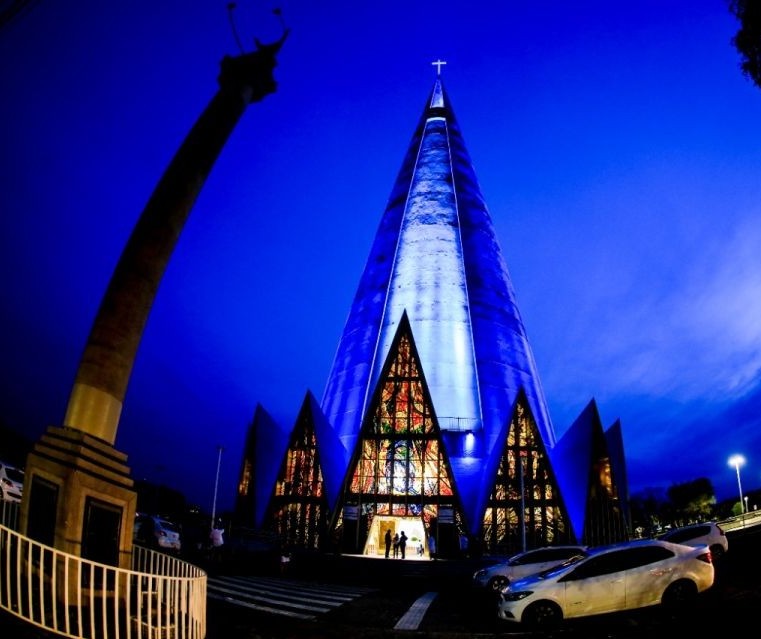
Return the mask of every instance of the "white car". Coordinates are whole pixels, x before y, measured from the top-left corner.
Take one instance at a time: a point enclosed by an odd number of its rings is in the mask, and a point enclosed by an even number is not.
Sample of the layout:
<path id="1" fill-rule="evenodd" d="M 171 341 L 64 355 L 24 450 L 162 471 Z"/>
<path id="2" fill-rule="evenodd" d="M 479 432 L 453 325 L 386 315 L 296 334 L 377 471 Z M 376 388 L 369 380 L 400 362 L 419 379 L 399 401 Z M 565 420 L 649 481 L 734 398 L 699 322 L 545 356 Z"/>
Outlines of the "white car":
<path id="1" fill-rule="evenodd" d="M 133 532 L 133 541 L 149 548 L 166 550 L 179 553 L 181 549 L 181 541 L 180 528 L 172 522 L 164 518 L 154 515 L 138 513 L 136 514 Z"/>
<path id="2" fill-rule="evenodd" d="M 695 599 L 697 595 L 711 587 L 714 582 L 714 567 L 708 546 L 694 547 L 651 539 L 598 547 L 589 550 L 588 556 L 572 558 L 559 566 L 513 582 L 500 593 L 497 606 L 497 616 L 501 621 L 516 622 L 533 627 L 553 627 L 565 619 L 636 609 L 660 604 L 678 606 Z"/>
<path id="3" fill-rule="evenodd" d="M 22 498 L 24 478 L 24 471 L 9 465 L 4 462 L 0 462 L 0 501 L 20 502 Z"/>
<path id="4" fill-rule="evenodd" d="M 543 547 L 530 550 L 513 555 L 504 562 L 498 563 L 481 569 L 473 574 L 473 585 L 478 588 L 483 588 L 497 592 L 501 590 L 511 582 L 558 565 L 569 559 L 578 555 L 587 556 L 587 547 L 582 545 L 562 545 Z"/>
<path id="5" fill-rule="evenodd" d="M 714 564 L 728 551 L 728 539 L 724 531 L 719 524 L 712 522 L 705 522 L 672 529 L 659 538 L 664 540 L 692 546 L 703 545 L 708 545 L 712 553 Z"/>

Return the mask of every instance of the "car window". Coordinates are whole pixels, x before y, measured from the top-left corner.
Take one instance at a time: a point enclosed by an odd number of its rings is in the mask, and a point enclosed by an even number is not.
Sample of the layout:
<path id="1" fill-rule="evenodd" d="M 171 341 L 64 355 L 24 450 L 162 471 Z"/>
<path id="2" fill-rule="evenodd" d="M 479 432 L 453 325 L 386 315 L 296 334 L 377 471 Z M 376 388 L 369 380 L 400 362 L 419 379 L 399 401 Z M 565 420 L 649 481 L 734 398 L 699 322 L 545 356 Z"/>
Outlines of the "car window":
<path id="1" fill-rule="evenodd" d="M 545 557 L 547 549 L 536 549 L 538 550 L 529 551 L 519 556 L 514 558 L 508 562 L 511 565 L 522 565 L 536 563 L 546 561 Z"/>
<path id="2" fill-rule="evenodd" d="M 177 526 L 171 522 L 164 520 L 159 520 L 159 523 L 161 527 L 172 532 L 179 532 L 179 530 Z"/>
<path id="3" fill-rule="evenodd" d="M 570 558 L 581 554 L 581 555 L 585 554 L 582 549 L 574 548 L 553 548 L 548 550 L 546 560 L 562 560 Z"/>
<path id="4" fill-rule="evenodd" d="M 645 546 L 633 548 L 626 548 L 592 557 L 566 576 L 563 580 L 568 581 L 589 578 L 622 571 L 656 562 L 674 556 L 673 552 L 661 546 Z"/>
<path id="5" fill-rule="evenodd" d="M 580 549 L 574 548 L 557 548 L 549 547 L 547 548 L 537 549 L 533 551 L 529 551 L 524 554 L 509 561 L 509 565 L 522 565 L 553 561 L 561 561 L 584 552 Z"/>
<path id="6" fill-rule="evenodd" d="M 666 540 L 678 543 L 698 537 L 705 536 L 710 534 L 710 526 L 699 526 L 697 527 L 682 529 L 678 529 L 664 536 Z"/>
<path id="7" fill-rule="evenodd" d="M 7 477 L 12 481 L 20 483 L 24 483 L 24 473 L 19 470 L 14 468 L 6 467 L 5 469 Z"/>
<path id="8" fill-rule="evenodd" d="M 565 571 L 570 566 L 584 559 L 586 557 L 581 554 L 577 554 L 558 565 L 540 572 L 538 575 L 541 578 L 546 578 L 554 576 L 557 573 Z"/>
<path id="9" fill-rule="evenodd" d="M 674 553 L 670 550 L 661 546 L 645 546 L 641 547 L 628 549 L 624 551 L 619 559 L 622 570 L 634 568 L 646 565 L 664 560 L 674 556 Z"/>

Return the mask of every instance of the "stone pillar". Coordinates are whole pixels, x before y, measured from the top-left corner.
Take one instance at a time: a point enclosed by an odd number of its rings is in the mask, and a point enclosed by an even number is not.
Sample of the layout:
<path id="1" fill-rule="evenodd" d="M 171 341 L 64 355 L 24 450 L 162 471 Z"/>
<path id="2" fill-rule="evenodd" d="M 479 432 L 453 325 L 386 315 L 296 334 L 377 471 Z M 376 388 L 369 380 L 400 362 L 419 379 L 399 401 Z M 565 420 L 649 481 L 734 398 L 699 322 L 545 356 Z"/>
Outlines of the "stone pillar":
<path id="1" fill-rule="evenodd" d="M 25 487 L 21 510 L 21 528 L 27 535 L 71 553 L 105 563 L 130 567 L 136 497 L 124 454 L 114 448 L 123 402 L 139 343 L 162 276 L 187 217 L 218 156 L 248 104 L 260 100 L 277 89 L 272 73 L 276 62 L 275 57 L 287 35 L 287 31 L 280 40 L 267 46 L 257 42 L 257 50 L 235 57 L 226 56 L 221 63 L 219 89 L 189 133 L 152 194 L 120 258 L 94 321 L 70 396 L 63 427 L 50 427 L 31 452 L 26 464 Z"/>

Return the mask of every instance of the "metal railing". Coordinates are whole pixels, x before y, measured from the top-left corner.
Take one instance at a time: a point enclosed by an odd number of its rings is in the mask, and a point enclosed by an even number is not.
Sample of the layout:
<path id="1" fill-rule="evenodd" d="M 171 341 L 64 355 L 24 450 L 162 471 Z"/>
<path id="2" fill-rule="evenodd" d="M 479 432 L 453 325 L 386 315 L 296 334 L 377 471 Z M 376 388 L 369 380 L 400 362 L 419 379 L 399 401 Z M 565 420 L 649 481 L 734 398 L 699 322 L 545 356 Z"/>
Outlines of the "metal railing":
<path id="1" fill-rule="evenodd" d="M 18 530 L 18 526 L 20 515 L 20 502 L 14 502 L 0 499 L 0 525 L 3 525 L 7 526 L 13 530 Z"/>
<path id="2" fill-rule="evenodd" d="M 131 570 L 117 568 L 65 553 L 28 538 L 0 524 L 0 608 L 45 630 L 75 639 L 204 639 L 206 634 L 206 573 L 198 567 L 173 557 L 138 546 L 133 547 Z"/>

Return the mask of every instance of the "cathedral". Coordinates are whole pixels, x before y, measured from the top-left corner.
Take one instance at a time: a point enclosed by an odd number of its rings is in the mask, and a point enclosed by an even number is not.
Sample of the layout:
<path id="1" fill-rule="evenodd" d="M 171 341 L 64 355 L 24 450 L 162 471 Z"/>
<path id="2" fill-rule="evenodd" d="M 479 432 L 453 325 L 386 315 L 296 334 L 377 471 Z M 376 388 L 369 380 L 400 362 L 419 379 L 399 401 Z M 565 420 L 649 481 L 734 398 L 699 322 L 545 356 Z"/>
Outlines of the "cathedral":
<path id="1" fill-rule="evenodd" d="M 261 405 L 257 406 L 245 442 L 235 513 L 239 524 L 269 532 L 291 547 L 383 557 L 385 533 L 405 532 L 413 546 L 446 558 L 464 552 L 509 554 L 539 546 L 564 543 L 597 544 L 625 540 L 629 537 L 628 492 L 620 421 L 605 429 L 593 399 L 559 440 L 556 436 L 509 273 L 447 92 L 439 74 L 434 83 L 392 189 L 349 312 L 322 399 L 307 391 L 294 425 L 278 425 Z"/>

